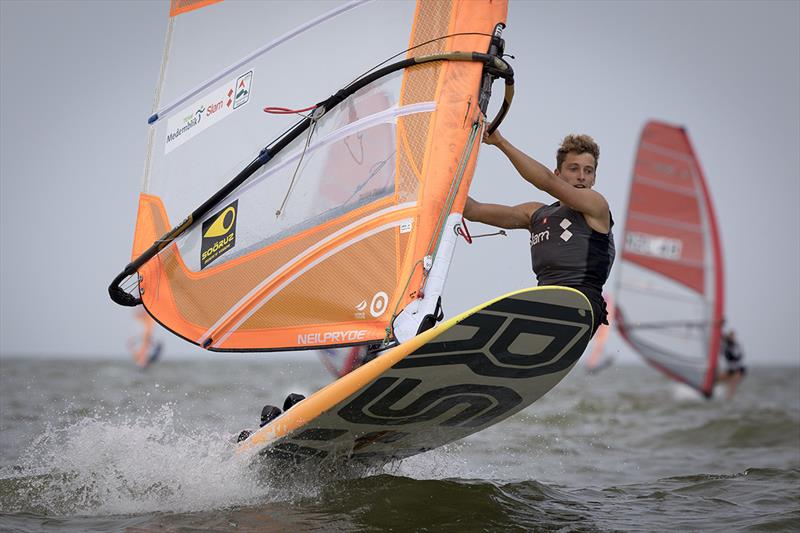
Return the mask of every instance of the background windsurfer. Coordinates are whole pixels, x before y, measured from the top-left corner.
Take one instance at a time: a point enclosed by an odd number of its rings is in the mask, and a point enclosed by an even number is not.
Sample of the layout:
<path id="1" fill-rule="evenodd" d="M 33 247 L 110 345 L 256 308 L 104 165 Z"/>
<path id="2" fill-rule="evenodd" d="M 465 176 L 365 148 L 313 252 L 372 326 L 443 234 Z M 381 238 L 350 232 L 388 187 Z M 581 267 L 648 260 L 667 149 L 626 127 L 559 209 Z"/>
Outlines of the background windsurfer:
<path id="1" fill-rule="evenodd" d="M 746 373 L 746 368 L 743 364 L 743 352 L 740 345 L 736 339 L 734 330 L 730 329 L 722 335 L 721 354 L 726 362 L 727 368 L 725 373 L 718 376 L 718 383 L 724 383 L 727 387 L 726 395 L 727 399 L 731 399 L 735 393 L 738 385 Z"/>
<path id="2" fill-rule="evenodd" d="M 558 285 L 574 288 L 582 292 L 590 301 L 594 314 L 593 335 L 600 324 L 608 324 L 606 306 L 602 293 L 603 285 L 607 281 L 615 254 L 612 231 L 613 221 L 607 201 L 601 194 L 593 190 L 600 148 L 589 135 L 567 135 L 557 151 L 557 168 L 552 171 L 515 147 L 496 130 L 492 135 L 484 135 L 484 143 L 498 147 L 508 158 L 523 178 L 539 189 L 555 197 L 558 201 L 550 205 L 539 202 L 529 202 L 511 206 L 477 202 L 469 196 L 463 212 L 466 219 L 508 229 L 527 229 L 531 234 L 531 251 L 533 266 L 539 285 Z"/>
<path id="3" fill-rule="evenodd" d="M 145 310 L 141 308 L 137 310 L 136 317 L 143 325 L 144 330 L 139 337 L 129 339 L 126 343 L 134 361 L 140 369 L 144 369 L 159 359 L 164 344 L 159 340 L 155 340 L 154 335 L 154 329 L 155 323 Z"/>

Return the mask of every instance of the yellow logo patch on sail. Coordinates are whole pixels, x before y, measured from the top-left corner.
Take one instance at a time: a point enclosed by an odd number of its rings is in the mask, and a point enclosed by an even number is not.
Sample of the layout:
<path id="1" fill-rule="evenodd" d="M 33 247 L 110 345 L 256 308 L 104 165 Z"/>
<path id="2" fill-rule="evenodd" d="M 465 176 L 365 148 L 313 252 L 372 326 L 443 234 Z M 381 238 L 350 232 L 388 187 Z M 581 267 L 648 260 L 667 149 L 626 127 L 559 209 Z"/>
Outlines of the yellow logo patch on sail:
<path id="1" fill-rule="evenodd" d="M 232 227 L 235 221 L 236 211 L 233 206 L 229 206 L 218 216 L 214 220 L 208 229 L 203 232 L 204 238 L 212 238 L 221 236 L 227 233 Z"/>
<path id="2" fill-rule="evenodd" d="M 234 247 L 235 243 L 235 230 L 238 204 L 238 200 L 235 201 L 213 216 L 203 223 L 202 230 L 202 241 L 200 265 L 202 269 Z"/>

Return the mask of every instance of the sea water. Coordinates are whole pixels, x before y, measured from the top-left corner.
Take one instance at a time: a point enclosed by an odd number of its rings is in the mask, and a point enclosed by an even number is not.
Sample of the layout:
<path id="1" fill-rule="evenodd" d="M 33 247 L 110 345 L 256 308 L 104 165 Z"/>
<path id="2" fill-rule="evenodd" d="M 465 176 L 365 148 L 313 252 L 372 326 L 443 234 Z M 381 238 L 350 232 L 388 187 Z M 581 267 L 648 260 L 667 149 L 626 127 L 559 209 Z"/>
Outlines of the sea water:
<path id="1" fill-rule="evenodd" d="M 800 531 L 800 367 L 752 367 L 733 400 L 706 400 L 679 390 L 649 366 L 615 366 L 591 376 L 580 365 L 547 395 L 521 413 L 464 440 L 370 473 L 337 477 L 266 475 L 234 456 L 233 436 L 242 429 L 256 427 L 263 404 L 280 404 L 289 392 L 309 394 L 332 380 L 318 360 L 305 356 L 294 360 L 262 354 L 247 358 L 220 357 L 215 360 L 170 360 L 168 356 L 143 372 L 126 360 L 0 359 L 0 530 L 25 531 L 459 531 Z"/>

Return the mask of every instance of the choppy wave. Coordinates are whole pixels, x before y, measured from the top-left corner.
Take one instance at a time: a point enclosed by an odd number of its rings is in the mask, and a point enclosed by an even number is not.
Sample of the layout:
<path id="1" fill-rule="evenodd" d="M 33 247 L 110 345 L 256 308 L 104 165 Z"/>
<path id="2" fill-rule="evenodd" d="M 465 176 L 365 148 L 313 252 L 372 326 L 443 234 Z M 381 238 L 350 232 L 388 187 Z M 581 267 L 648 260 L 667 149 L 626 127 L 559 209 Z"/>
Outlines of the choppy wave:
<path id="1" fill-rule="evenodd" d="M 10 366 L 17 379 L 3 381 L 4 408 L 0 438 L 0 529 L 25 532 L 52 528 L 67 531 L 148 530 L 327 531 L 793 531 L 800 522 L 800 410 L 795 391 L 799 373 L 749 374 L 735 403 L 678 401 L 647 369 L 621 369 L 594 379 L 573 374 L 528 410 L 467 439 L 376 471 L 288 472 L 273 468 L 254 468 L 234 454 L 233 433 L 257 420 L 261 400 L 268 403 L 300 384 L 313 388 L 308 379 L 327 380 L 323 368 L 271 372 L 258 365 L 188 367 L 166 363 L 151 369 L 146 379 L 119 364 L 73 370 L 49 363 L 45 373 L 35 366 Z M 30 399 L 34 390 L 41 400 Z"/>
<path id="2" fill-rule="evenodd" d="M 192 427 L 176 419 L 172 409 L 166 405 L 153 414 L 142 413 L 130 419 L 122 415 L 110 420 L 94 417 L 84 418 L 64 428 L 49 428 L 27 447 L 16 466 L 2 470 L 0 481 L 0 507 L 5 512 L 30 512 L 55 516 L 128 514 L 164 511 L 195 511 L 262 501 L 272 495 L 234 455 L 231 436 Z"/>

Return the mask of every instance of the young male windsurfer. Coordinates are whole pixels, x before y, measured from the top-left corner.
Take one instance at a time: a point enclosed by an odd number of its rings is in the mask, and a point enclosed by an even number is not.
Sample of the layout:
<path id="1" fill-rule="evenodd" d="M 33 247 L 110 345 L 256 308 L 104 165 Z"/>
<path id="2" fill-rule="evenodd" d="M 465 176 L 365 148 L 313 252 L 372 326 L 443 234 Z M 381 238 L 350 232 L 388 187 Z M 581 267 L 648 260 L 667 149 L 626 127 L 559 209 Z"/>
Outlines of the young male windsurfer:
<path id="1" fill-rule="evenodd" d="M 599 147 L 589 135 L 569 135 L 565 137 L 556 154 L 556 169 L 552 171 L 514 146 L 497 131 L 490 135 L 484 135 L 484 143 L 498 147 L 507 157 L 523 179 L 559 200 L 551 205 L 533 201 L 512 206 L 477 202 L 468 196 L 463 214 L 466 219 L 506 229 L 527 229 L 531 234 L 530 242 L 533 267 L 539 285 L 561 285 L 579 290 L 588 298 L 594 313 L 593 335 L 601 324 L 608 324 L 606 306 L 602 293 L 603 285 L 607 280 L 616 254 L 611 230 L 613 221 L 607 201 L 599 192 L 593 190 L 599 156 Z"/>

